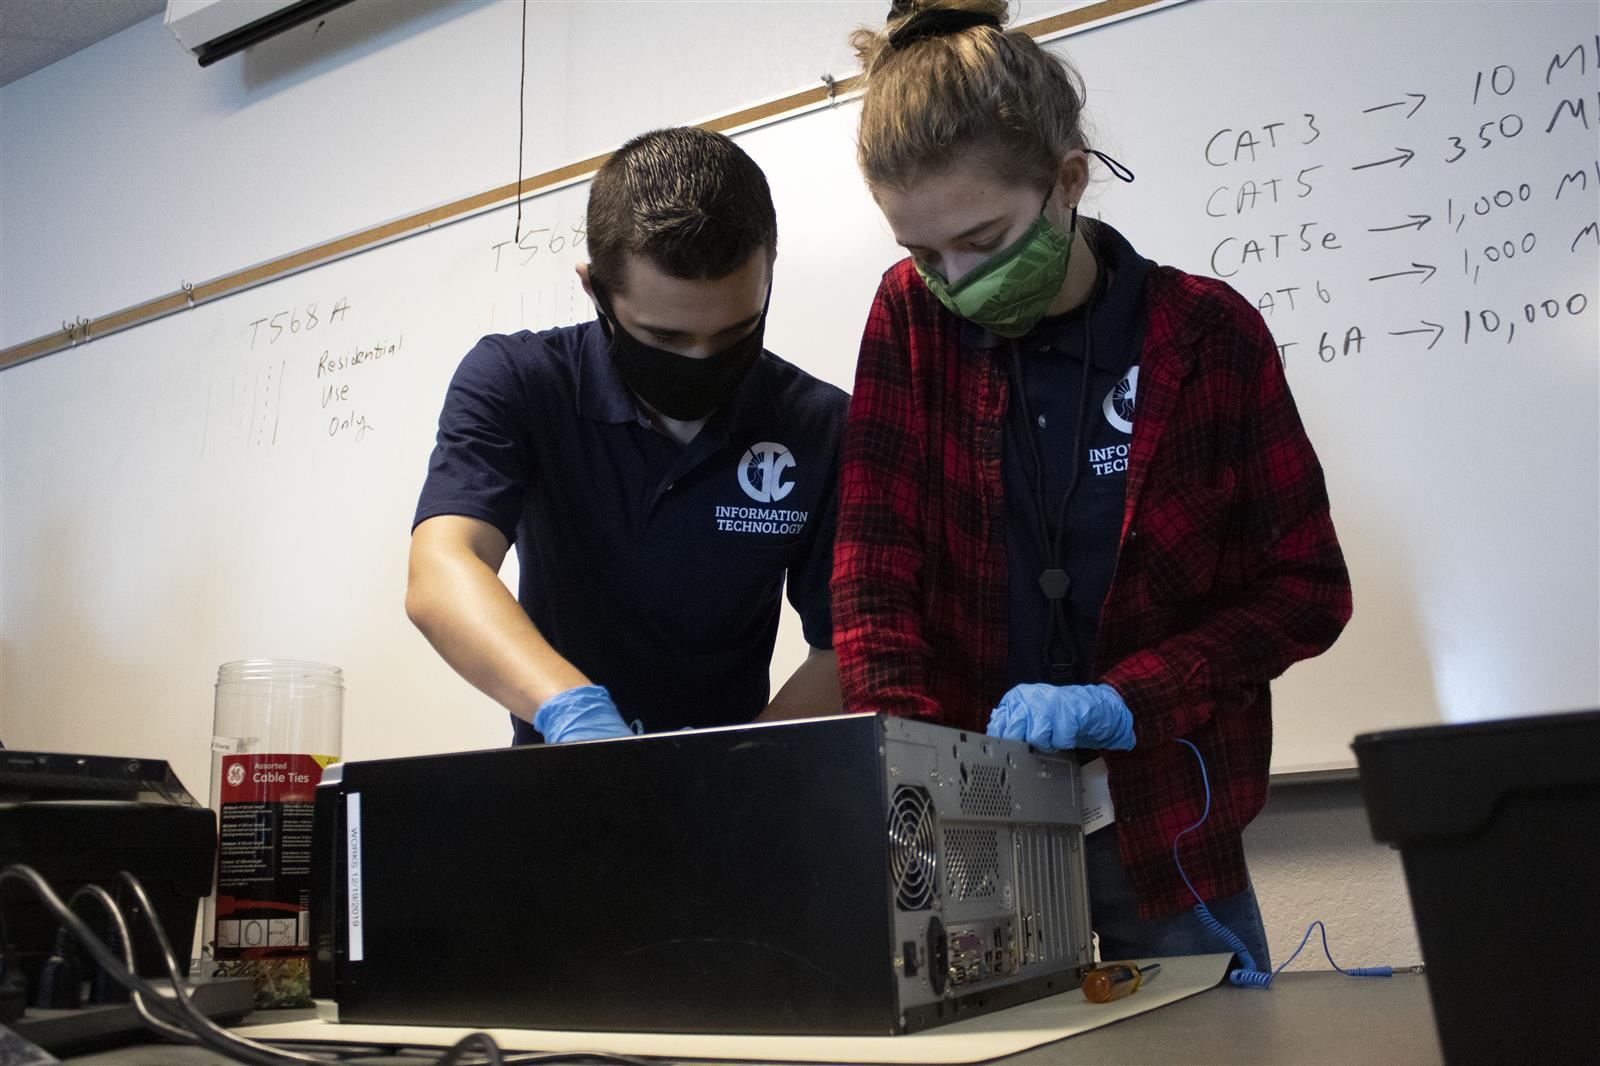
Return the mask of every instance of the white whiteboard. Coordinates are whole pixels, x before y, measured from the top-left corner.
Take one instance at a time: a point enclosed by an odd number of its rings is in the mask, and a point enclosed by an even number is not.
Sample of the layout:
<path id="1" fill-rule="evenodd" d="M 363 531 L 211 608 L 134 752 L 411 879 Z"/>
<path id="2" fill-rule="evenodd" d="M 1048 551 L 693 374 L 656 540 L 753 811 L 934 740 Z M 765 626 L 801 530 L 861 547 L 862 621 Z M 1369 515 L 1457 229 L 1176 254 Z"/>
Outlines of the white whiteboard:
<path id="1" fill-rule="evenodd" d="M 1287 234 L 1231 280 L 1249 297 L 1294 286 L 1270 315 L 1302 413 L 1322 459 L 1355 586 L 1356 618 L 1332 653 L 1293 669 L 1277 687 L 1276 769 L 1349 765 L 1349 738 L 1367 728 L 1600 705 L 1600 245 L 1579 236 L 1600 214 L 1599 8 L 1594 4 L 1244 4 L 1206 0 L 1137 17 L 1062 41 L 1086 77 L 1098 144 L 1139 173 L 1133 187 L 1100 186 L 1088 202 L 1153 258 L 1202 273 L 1222 241 L 1228 250 Z M 458 679 L 408 624 L 402 611 L 408 526 L 449 374 L 480 333 L 574 322 L 589 313 L 572 275 L 586 189 L 580 184 L 524 205 L 525 249 L 511 247 L 512 211 L 499 210 L 0 374 L 0 534 L 6 626 L 0 708 L 9 745 L 165 756 L 197 792 L 206 782 L 212 682 L 219 662 L 252 655 L 322 659 L 347 672 L 345 757 L 363 758 L 498 745 L 508 739 L 505 714 Z M 854 104 L 847 101 L 740 135 L 770 177 L 780 213 L 780 253 L 768 345 L 793 362 L 849 388 L 862 321 L 880 273 L 898 254 L 853 168 Z M 1206 217 L 1215 188 L 1278 177 L 1281 200 L 1227 218 Z M 1220 129 L 1259 131 L 1256 161 L 1208 165 L 1205 146 Z M 787 614 L 773 673 L 784 677 L 804 651 L 795 620 Z M 1479 145 L 1480 123 L 1519 114 L 1522 132 Z M 1410 163 L 1350 169 L 1398 154 L 1397 145 L 1417 152 Z M 1484 247 L 1519 241 L 1509 261 L 1490 262 Z M 1584 105 L 1544 132 L 1559 99 Z M 1313 194 L 1300 199 L 1294 177 L 1310 166 Z M 1361 351 L 1342 352 L 1349 327 L 1362 328 Z M 1425 227 L 1372 233 L 1426 213 Z M 1308 221 L 1315 251 L 1299 251 L 1298 235 Z M 1392 336 L 1429 320 L 1444 331 Z M 1544 80 L 1552 55 L 1573 58 Z M 1325 330 L 1335 355 L 1317 354 Z"/>
<path id="2" fill-rule="evenodd" d="M 1292 311 L 1281 293 L 1267 321 L 1285 352 L 1288 378 L 1327 473 L 1334 518 L 1351 568 L 1356 614 L 1330 653 L 1292 669 L 1277 687 L 1275 768 L 1351 765 L 1350 736 L 1371 727 L 1495 717 L 1600 705 L 1600 288 L 1600 4 L 1586 3 L 1214 3 L 1186 5 L 1067 41 L 1086 78 L 1106 147 L 1140 175 L 1135 186 L 1106 189 L 1100 206 L 1148 256 L 1209 274 L 1212 260 L 1250 300 L 1298 286 Z M 1237 212 L 1241 184 L 1277 178 L 1279 199 Z M 1565 99 L 1585 108 L 1582 121 L 1556 108 Z M 1365 340 L 1346 355 L 1346 332 L 1355 327 Z M 1236 148 L 1246 130 L 1261 144 L 1253 152 Z M 1384 229 L 1432 216 L 1420 230 Z M 1512 206 L 1495 206 L 1499 190 L 1511 190 Z"/>

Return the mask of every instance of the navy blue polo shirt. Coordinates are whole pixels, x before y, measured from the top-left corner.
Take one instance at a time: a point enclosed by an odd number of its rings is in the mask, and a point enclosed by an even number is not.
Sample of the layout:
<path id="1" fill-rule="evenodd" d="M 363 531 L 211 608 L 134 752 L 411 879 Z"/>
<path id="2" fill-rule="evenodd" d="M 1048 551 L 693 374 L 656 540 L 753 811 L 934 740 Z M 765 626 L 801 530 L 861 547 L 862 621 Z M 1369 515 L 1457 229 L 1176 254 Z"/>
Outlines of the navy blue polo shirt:
<path id="1" fill-rule="evenodd" d="M 519 602 L 549 643 L 588 677 L 608 688 L 624 718 L 654 731 L 749 722 L 764 708 L 785 580 L 810 646 L 832 647 L 829 593 L 836 509 L 838 449 L 848 395 L 764 351 L 731 397 L 686 447 L 656 431 L 615 368 L 600 324 L 592 322 L 543 332 L 486 336 L 464 358 L 449 388 L 414 525 L 437 515 L 464 515 L 491 523 L 515 545 L 520 565 Z M 540 739 L 531 726 L 514 718 L 515 744 Z"/>
<path id="2" fill-rule="evenodd" d="M 1066 314 L 1047 318 L 1017 342 L 1029 420 L 1025 427 L 1017 397 L 1013 396 L 1006 417 L 1002 456 L 1009 591 L 1008 685 L 1051 680 L 1044 650 L 1049 604 L 1039 584 L 1040 573 L 1053 566 L 1038 542 L 1032 454 L 1022 433 L 1033 433 L 1043 465 L 1043 494 L 1049 529 L 1053 529 L 1076 462 L 1080 481 L 1066 511 L 1061 564 L 1070 581 L 1066 601 L 1072 674 L 1066 683 L 1088 683 L 1101 610 L 1113 576 L 1119 543 L 1137 385 L 1138 359 L 1145 328 L 1144 283 L 1152 263 L 1138 254 L 1120 233 L 1104 223 L 1095 223 L 1091 238 L 1101 267 L 1100 287 L 1091 303 Z M 1010 364 L 1009 342 L 975 327 L 974 342 Z M 1087 395 L 1083 391 L 1087 313 L 1090 354 Z M 1070 454 L 1079 417 L 1084 419 L 1078 455 Z"/>

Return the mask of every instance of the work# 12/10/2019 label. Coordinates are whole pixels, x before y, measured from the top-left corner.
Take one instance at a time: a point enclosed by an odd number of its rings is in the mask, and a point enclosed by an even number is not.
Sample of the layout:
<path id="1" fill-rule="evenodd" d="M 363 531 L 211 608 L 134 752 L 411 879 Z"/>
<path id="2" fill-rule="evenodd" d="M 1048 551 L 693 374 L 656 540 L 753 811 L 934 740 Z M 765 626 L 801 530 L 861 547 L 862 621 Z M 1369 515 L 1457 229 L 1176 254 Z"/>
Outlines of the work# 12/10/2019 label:
<path id="1" fill-rule="evenodd" d="M 222 960 L 304 957 L 310 941 L 306 915 L 309 902 L 314 793 L 325 767 L 336 761 L 335 757 L 300 754 L 237 754 L 223 756 L 221 771 L 219 844 L 216 898 L 215 958 Z"/>

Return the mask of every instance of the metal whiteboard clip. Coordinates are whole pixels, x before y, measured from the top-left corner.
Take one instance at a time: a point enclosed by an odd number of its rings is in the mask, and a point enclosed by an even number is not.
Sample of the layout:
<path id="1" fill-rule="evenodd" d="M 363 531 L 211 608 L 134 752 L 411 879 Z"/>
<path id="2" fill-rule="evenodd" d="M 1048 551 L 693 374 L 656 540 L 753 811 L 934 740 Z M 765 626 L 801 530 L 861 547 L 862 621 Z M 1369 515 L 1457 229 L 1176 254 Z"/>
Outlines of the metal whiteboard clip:
<path id="1" fill-rule="evenodd" d="M 66 336 L 69 341 L 70 346 L 75 347 L 77 342 L 77 331 L 75 323 L 69 323 L 65 320 L 62 320 L 61 327 Z"/>
<path id="2" fill-rule="evenodd" d="M 830 74 L 825 73 L 820 75 L 820 79 L 827 88 L 827 98 L 831 106 L 836 103 L 839 89 L 837 79 Z"/>
<path id="3" fill-rule="evenodd" d="M 191 309 L 195 306 L 194 285 L 185 280 L 180 283 L 181 290 L 185 295 L 187 302 L 188 308 Z"/>

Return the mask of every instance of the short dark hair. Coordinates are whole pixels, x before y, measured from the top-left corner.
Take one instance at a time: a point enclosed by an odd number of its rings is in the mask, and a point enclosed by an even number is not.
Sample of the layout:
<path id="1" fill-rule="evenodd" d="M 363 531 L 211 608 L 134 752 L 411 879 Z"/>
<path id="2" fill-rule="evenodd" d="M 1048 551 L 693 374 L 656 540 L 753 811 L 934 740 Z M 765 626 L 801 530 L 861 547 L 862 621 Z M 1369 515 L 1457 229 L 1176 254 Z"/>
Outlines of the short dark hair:
<path id="1" fill-rule="evenodd" d="M 609 158 L 593 178 L 586 212 L 591 278 L 609 291 L 621 291 L 626 254 L 643 255 L 670 276 L 689 279 L 717 279 L 735 272 L 758 250 L 776 251 L 776 215 L 767 180 L 755 162 L 727 136 L 694 127 L 674 127 L 649 132 L 629 140 Z"/>

